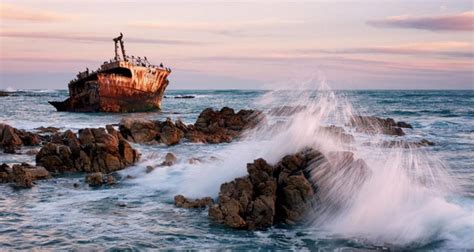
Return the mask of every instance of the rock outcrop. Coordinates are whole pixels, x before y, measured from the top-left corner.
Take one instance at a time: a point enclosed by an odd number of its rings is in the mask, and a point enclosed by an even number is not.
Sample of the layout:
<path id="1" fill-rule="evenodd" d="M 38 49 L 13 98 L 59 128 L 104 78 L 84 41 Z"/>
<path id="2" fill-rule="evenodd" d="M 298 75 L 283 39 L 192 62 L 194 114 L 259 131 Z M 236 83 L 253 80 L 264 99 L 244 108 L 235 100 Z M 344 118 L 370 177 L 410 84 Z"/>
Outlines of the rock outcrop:
<path id="1" fill-rule="evenodd" d="M 203 208 L 212 206 L 214 203 L 213 199 L 211 197 L 207 197 L 200 199 L 189 199 L 185 197 L 182 195 L 176 195 L 174 198 L 174 202 L 176 207 L 185 208 Z"/>
<path id="2" fill-rule="evenodd" d="M 0 148 L 2 148 L 5 153 L 14 153 L 23 146 L 35 146 L 40 144 L 41 140 L 40 136 L 31 132 L 14 128 L 9 125 L 0 123 Z"/>
<path id="3" fill-rule="evenodd" d="M 309 148 L 295 154 L 283 157 L 277 164 L 272 166 L 262 159 L 258 159 L 247 165 L 248 175 L 223 184 L 220 189 L 218 203 L 209 208 L 209 215 L 210 219 L 236 229 L 265 229 L 276 224 L 294 225 L 303 221 L 308 217 L 308 213 L 321 204 L 328 204 L 335 207 L 342 202 L 332 202 L 329 196 L 332 188 L 323 181 L 340 178 L 342 173 L 350 177 L 343 184 L 354 190 L 358 190 L 365 179 L 370 176 L 370 172 L 364 161 L 360 159 L 355 159 L 353 153 L 345 151 L 330 152 L 325 155 L 318 151 Z M 314 185 L 311 181 L 317 181 Z"/>
<path id="4" fill-rule="evenodd" d="M 220 190 L 218 204 L 213 206 L 209 210 L 209 217 L 213 220 L 233 228 L 242 229 L 264 229 L 279 223 L 293 224 L 301 222 L 305 217 L 307 212 L 312 209 L 314 203 L 313 200 L 316 190 L 312 185 L 308 179 L 309 175 L 306 169 L 311 161 L 321 158 L 322 154 L 311 149 L 308 149 L 294 155 L 287 155 L 280 162 L 274 166 L 270 165 L 264 159 L 258 159 L 247 165 L 248 176 L 238 178 L 230 182 L 222 184 Z"/>
<path id="5" fill-rule="evenodd" d="M 33 187 L 35 180 L 47 179 L 51 178 L 50 173 L 43 167 L 38 166 L 38 167 L 33 166 L 26 163 L 21 164 L 14 164 L 11 168 L 5 164 L 0 165 L 0 182 L 5 183 L 15 183 L 17 187 L 29 188 Z"/>
<path id="6" fill-rule="evenodd" d="M 141 143 L 157 142 L 169 145 L 173 145 L 177 144 L 184 138 L 191 142 L 214 143 L 231 142 L 234 138 L 238 137 L 243 130 L 254 127 L 265 119 L 261 112 L 253 110 L 241 110 L 236 114 L 232 108 L 225 107 L 218 111 L 208 108 L 201 112 L 194 125 L 186 125 L 178 119 L 175 123 L 168 118 L 165 122 L 140 119 L 126 118 L 122 119 L 119 129 L 124 138 L 130 141 Z"/>
<path id="7" fill-rule="evenodd" d="M 102 128 L 87 128 L 79 130 L 77 135 L 69 130 L 58 136 L 51 142 L 42 147 L 36 157 L 37 164 L 45 167 L 48 171 L 56 173 L 67 172 L 83 172 L 90 173 L 99 172 L 108 173 L 122 169 L 135 163 L 139 158 L 138 152 L 130 146 L 130 145 L 111 125 L 107 125 L 106 129 Z"/>
<path id="8" fill-rule="evenodd" d="M 385 119 L 373 116 L 355 116 L 350 120 L 350 125 L 356 128 L 357 131 L 364 132 L 372 134 L 382 134 L 400 136 L 406 135 L 402 129 L 403 128 L 412 128 L 412 125 L 402 121 L 398 122 L 391 118 L 387 118 Z"/>

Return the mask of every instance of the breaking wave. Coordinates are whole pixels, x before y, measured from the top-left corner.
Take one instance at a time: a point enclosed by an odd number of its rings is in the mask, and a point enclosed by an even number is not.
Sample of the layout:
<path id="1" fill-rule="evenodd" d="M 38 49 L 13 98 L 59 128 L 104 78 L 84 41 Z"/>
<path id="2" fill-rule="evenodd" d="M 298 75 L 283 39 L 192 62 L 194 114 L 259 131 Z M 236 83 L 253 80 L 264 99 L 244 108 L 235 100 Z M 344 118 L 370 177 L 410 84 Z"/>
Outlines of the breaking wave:
<path id="1" fill-rule="evenodd" d="M 159 154 L 150 154 L 140 166 L 122 172 L 137 177 L 137 183 L 174 195 L 181 194 L 191 197 L 217 196 L 221 184 L 246 174 L 246 164 L 257 158 L 263 157 L 270 163 L 275 163 L 285 155 L 294 153 L 306 147 L 313 147 L 329 158 L 313 164 L 310 168 L 312 182 L 318 187 L 317 206 L 311 216 L 308 228 L 323 232 L 325 236 L 353 239 L 359 242 L 376 246 L 411 247 L 419 248 L 442 240 L 455 248 L 474 247 L 471 237 L 474 231 L 474 217 L 472 203 L 459 204 L 459 189 L 445 164 L 426 148 L 387 148 L 382 145 L 394 137 L 360 132 L 349 126 L 351 119 L 358 114 L 346 98 L 333 92 L 323 83 L 315 90 L 308 82 L 296 90 L 278 90 L 266 93 L 257 105 L 265 110 L 269 123 L 245 133 L 244 140 L 202 152 L 199 145 L 188 144 L 189 155 L 174 166 L 155 170 L 147 175 L 142 167 L 156 162 Z M 346 167 L 348 156 L 360 161 L 357 167 Z M 332 155 L 336 152 L 345 152 L 345 155 Z M 188 158 L 194 158 L 198 162 L 190 163 Z M 403 136 L 396 139 L 406 140 Z"/>

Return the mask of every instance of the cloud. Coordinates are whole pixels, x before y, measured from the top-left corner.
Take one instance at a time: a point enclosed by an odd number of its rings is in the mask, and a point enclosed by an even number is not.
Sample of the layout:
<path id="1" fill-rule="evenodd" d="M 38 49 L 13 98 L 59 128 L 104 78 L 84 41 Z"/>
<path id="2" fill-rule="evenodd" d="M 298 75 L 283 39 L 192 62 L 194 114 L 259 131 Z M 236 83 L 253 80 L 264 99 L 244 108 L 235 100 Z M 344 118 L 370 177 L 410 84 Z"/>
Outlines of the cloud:
<path id="1" fill-rule="evenodd" d="M 269 19 L 262 19 L 258 20 L 239 21 L 219 22 L 182 22 L 138 21 L 130 23 L 130 26 L 135 28 L 156 29 L 164 29 L 188 31 L 192 31 L 207 32 L 220 35 L 242 35 L 252 29 L 256 29 L 276 27 L 291 25 L 299 25 L 305 22 L 301 20 L 291 20 Z"/>
<path id="2" fill-rule="evenodd" d="M 24 6 L 8 4 L 0 4 L 0 20 L 15 20 L 19 21 L 42 22 L 58 22 L 67 21 L 75 18 L 74 16 L 48 11 L 36 9 Z"/>
<path id="3" fill-rule="evenodd" d="M 409 16 L 395 16 L 389 17 L 385 19 L 379 20 L 373 20 L 367 21 L 367 24 L 377 27 L 398 28 L 406 28 L 426 30 L 435 31 L 474 31 L 474 11 L 465 12 L 456 14 L 434 16 L 423 16 L 419 17 Z"/>
<path id="4" fill-rule="evenodd" d="M 234 63 L 241 64 L 268 63 L 284 66 L 300 65 L 311 66 L 319 65 L 320 66 L 329 66 L 337 68 L 346 68 L 366 72 L 374 72 L 387 74 L 386 70 L 402 70 L 406 72 L 411 72 L 415 74 L 421 72 L 430 72 L 434 73 L 453 72 L 471 73 L 474 66 L 473 62 L 469 60 L 448 61 L 442 60 L 431 60 L 407 62 L 387 59 L 383 60 L 375 60 L 363 58 L 351 57 L 336 57 L 314 56 L 309 56 L 286 54 L 277 55 L 272 55 L 238 56 L 218 56 L 194 58 L 194 60 L 201 61 Z"/>
<path id="5" fill-rule="evenodd" d="M 387 46 L 374 46 L 354 48 L 334 49 L 310 49 L 294 50 L 297 52 L 304 54 L 318 53 L 323 54 L 387 54 L 396 55 L 419 56 L 440 57 L 463 58 L 470 58 L 474 57 L 474 47 L 471 43 L 456 41 L 443 41 L 441 42 L 434 42 L 416 43 Z"/>
<path id="6" fill-rule="evenodd" d="M 19 38 L 43 39 L 64 40 L 70 41 L 89 42 L 109 42 L 111 43 L 113 36 L 102 36 L 96 35 L 76 34 L 56 33 L 34 32 L 4 31 L 0 31 L 0 37 Z M 142 38 L 136 37 L 125 37 L 124 41 L 132 43 L 153 44 L 173 44 L 177 45 L 194 44 L 200 44 L 199 42 L 183 40 L 161 39 Z"/>
<path id="7" fill-rule="evenodd" d="M 56 57 L 44 57 L 38 56 L 40 57 L 30 56 L 6 56 L 6 57 L 2 55 L 2 61 L 23 62 L 41 62 L 46 63 L 44 62 L 53 63 L 79 63 L 77 62 L 84 63 L 97 63 L 97 60 L 93 60 L 77 58 L 68 58 L 64 57 L 60 58 Z"/>

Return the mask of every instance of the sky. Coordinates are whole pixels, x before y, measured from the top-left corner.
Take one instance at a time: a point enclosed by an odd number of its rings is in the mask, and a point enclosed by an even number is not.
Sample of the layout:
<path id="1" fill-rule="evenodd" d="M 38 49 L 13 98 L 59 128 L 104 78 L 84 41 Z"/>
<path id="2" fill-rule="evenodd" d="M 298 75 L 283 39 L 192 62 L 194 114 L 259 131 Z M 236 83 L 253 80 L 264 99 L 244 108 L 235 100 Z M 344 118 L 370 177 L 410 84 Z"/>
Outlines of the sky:
<path id="1" fill-rule="evenodd" d="M 95 69 L 114 56 L 113 38 L 123 32 L 126 54 L 145 57 L 153 64 L 162 63 L 172 69 L 169 89 L 257 89 L 290 88 L 300 82 L 323 81 L 336 89 L 474 89 L 474 12 L 473 1 L 445 0 L 386 1 L 382 0 L 352 1 L 329 0 L 313 1 L 221 1 L 203 0 L 197 1 L 105 0 L 101 1 L 85 0 L 78 1 L 60 0 L 0 0 L 0 89 L 66 89 L 68 81 L 85 68 Z"/>

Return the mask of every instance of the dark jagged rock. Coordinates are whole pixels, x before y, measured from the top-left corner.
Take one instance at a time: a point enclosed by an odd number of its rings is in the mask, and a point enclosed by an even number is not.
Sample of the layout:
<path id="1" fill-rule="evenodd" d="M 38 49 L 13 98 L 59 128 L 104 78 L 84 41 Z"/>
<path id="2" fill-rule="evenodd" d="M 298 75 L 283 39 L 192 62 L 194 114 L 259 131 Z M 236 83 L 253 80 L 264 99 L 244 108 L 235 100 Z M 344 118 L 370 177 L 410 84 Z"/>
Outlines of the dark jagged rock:
<path id="1" fill-rule="evenodd" d="M 169 146 L 172 145 L 178 144 L 180 141 L 184 136 L 184 134 L 182 130 L 181 130 L 168 118 L 167 120 L 163 122 L 159 122 L 159 121 L 155 122 L 155 127 L 158 129 L 159 133 L 157 137 L 158 141 L 165 144 Z"/>
<path id="2" fill-rule="evenodd" d="M 157 137 L 158 133 L 156 129 L 153 121 L 143 119 L 125 118 L 121 120 L 119 128 L 120 132 L 126 140 L 139 143 L 143 143 L 153 141 Z"/>
<path id="3" fill-rule="evenodd" d="M 186 198 L 182 195 L 175 195 L 174 200 L 175 206 L 182 208 L 203 208 L 208 207 L 213 205 L 214 203 L 213 199 L 211 197 L 207 197 L 200 199 L 190 199 Z"/>
<path id="4" fill-rule="evenodd" d="M 19 136 L 15 133 L 15 129 L 12 127 L 8 125 L 4 124 L 0 124 L 0 145 L 3 149 L 5 153 L 15 153 L 15 149 L 19 148 L 22 144 L 22 142 Z"/>
<path id="5" fill-rule="evenodd" d="M 312 163 L 325 157 L 319 152 L 312 149 L 308 149 L 296 154 L 285 156 L 275 167 L 274 175 L 277 179 L 278 183 L 277 200 L 276 204 L 277 208 L 277 212 L 276 219 L 277 223 L 283 223 L 292 225 L 302 222 L 306 216 L 306 215 L 313 207 L 314 202 L 313 201 L 316 190 L 312 185 L 310 181 L 309 172 L 306 168 Z"/>
<path id="6" fill-rule="evenodd" d="M 304 221 L 310 211 L 320 204 L 320 197 L 333 207 L 341 202 L 330 202 L 328 195 L 331 185 L 325 185 L 322 181 L 329 179 L 326 177 L 341 174 L 357 178 L 347 182 L 347 186 L 353 186 L 353 190 L 360 188 L 361 184 L 371 173 L 363 160 L 354 158 L 353 153 L 344 151 L 327 153 L 327 157 L 318 151 L 309 148 L 293 155 L 286 155 L 275 166 L 269 165 L 264 159 L 258 159 L 247 165 L 248 175 L 223 184 L 220 189 L 218 203 L 209 208 L 209 218 L 230 227 L 240 229 L 265 229 L 276 224 L 294 225 Z M 310 181 L 320 181 L 314 184 Z"/>
<path id="7" fill-rule="evenodd" d="M 264 159 L 259 159 L 246 166 L 250 176 L 235 179 L 234 181 L 222 184 L 219 196 L 219 204 L 210 208 L 209 213 L 210 218 L 233 228 L 244 229 L 263 229 L 272 226 L 276 210 L 275 207 L 277 183 L 273 175 L 273 167 L 268 165 Z"/>
<path id="8" fill-rule="evenodd" d="M 14 128 L 9 125 L 0 123 L 0 146 L 4 151 L 4 153 L 14 153 L 23 146 L 35 146 L 40 144 L 41 138 L 36 134 L 27 131 Z"/>
<path id="9" fill-rule="evenodd" d="M 412 126 L 405 122 L 395 122 L 395 120 L 391 118 L 387 118 L 385 119 L 373 116 L 355 116 L 351 118 L 350 125 L 354 127 L 359 131 L 374 134 L 380 133 L 390 135 L 401 136 L 406 135 L 402 129 L 403 128 L 412 128 Z"/>
<path id="10" fill-rule="evenodd" d="M 29 188 L 33 187 L 35 181 L 38 180 L 47 179 L 51 178 L 50 173 L 43 167 L 38 166 L 38 167 L 33 166 L 26 163 L 16 164 L 11 168 L 5 164 L 0 165 L 0 182 L 5 183 L 13 182 L 16 186 L 25 188 Z"/>
<path id="11" fill-rule="evenodd" d="M 4 91 L 0 91 L 0 97 L 4 97 L 9 96 L 9 93 Z"/>
<path id="12" fill-rule="evenodd" d="M 233 228 L 254 230 L 255 229 L 264 229 L 278 223 L 294 224 L 302 221 L 306 214 L 312 207 L 315 190 L 309 181 L 307 172 L 305 170 L 311 160 L 316 159 L 323 154 L 309 149 L 294 155 L 286 155 L 277 165 L 272 166 L 262 159 L 257 159 L 252 163 L 247 165 L 248 176 L 238 178 L 230 182 L 222 184 L 219 196 L 219 203 L 209 209 L 209 217 L 213 220 Z"/>
<path id="13" fill-rule="evenodd" d="M 121 135 L 111 126 L 106 126 L 107 130 L 103 128 L 87 128 L 79 130 L 78 135 L 69 130 L 65 132 L 53 142 L 51 142 L 42 147 L 36 157 L 36 163 L 43 166 L 48 170 L 55 173 L 66 172 L 84 172 L 88 173 L 99 172 L 108 173 L 122 169 L 138 161 L 139 155 Z"/>
<path id="14" fill-rule="evenodd" d="M 196 121 L 194 125 L 186 125 L 181 121 L 172 122 L 169 118 L 165 121 L 152 121 L 140 119 L 126 118 L 121 121 L 119 129 L 121 134 L 127 139 L 138 143 L 157 142 L 169 145 L 173 145 L 177 144 L 184 138 L 191 142 L 214 143 L 231 142 L 234 138 L 238 137 L 243 130 L 256 127 L 256 125 L 264 121 L 264 117 L 261 112 L 252 110 L 241 110 L 236 114 L 232 108 L 224 107 L 220 111 L 216 111 L 210 108 L 203 110 Z"/>
<path id="15" fill-rule="evenodd" d="M 12 170 L 7 164 L 3 163 L 4 164 L 0 165 L 0 183 L 7 183 L 11 181 L 11 178 Z"/>

